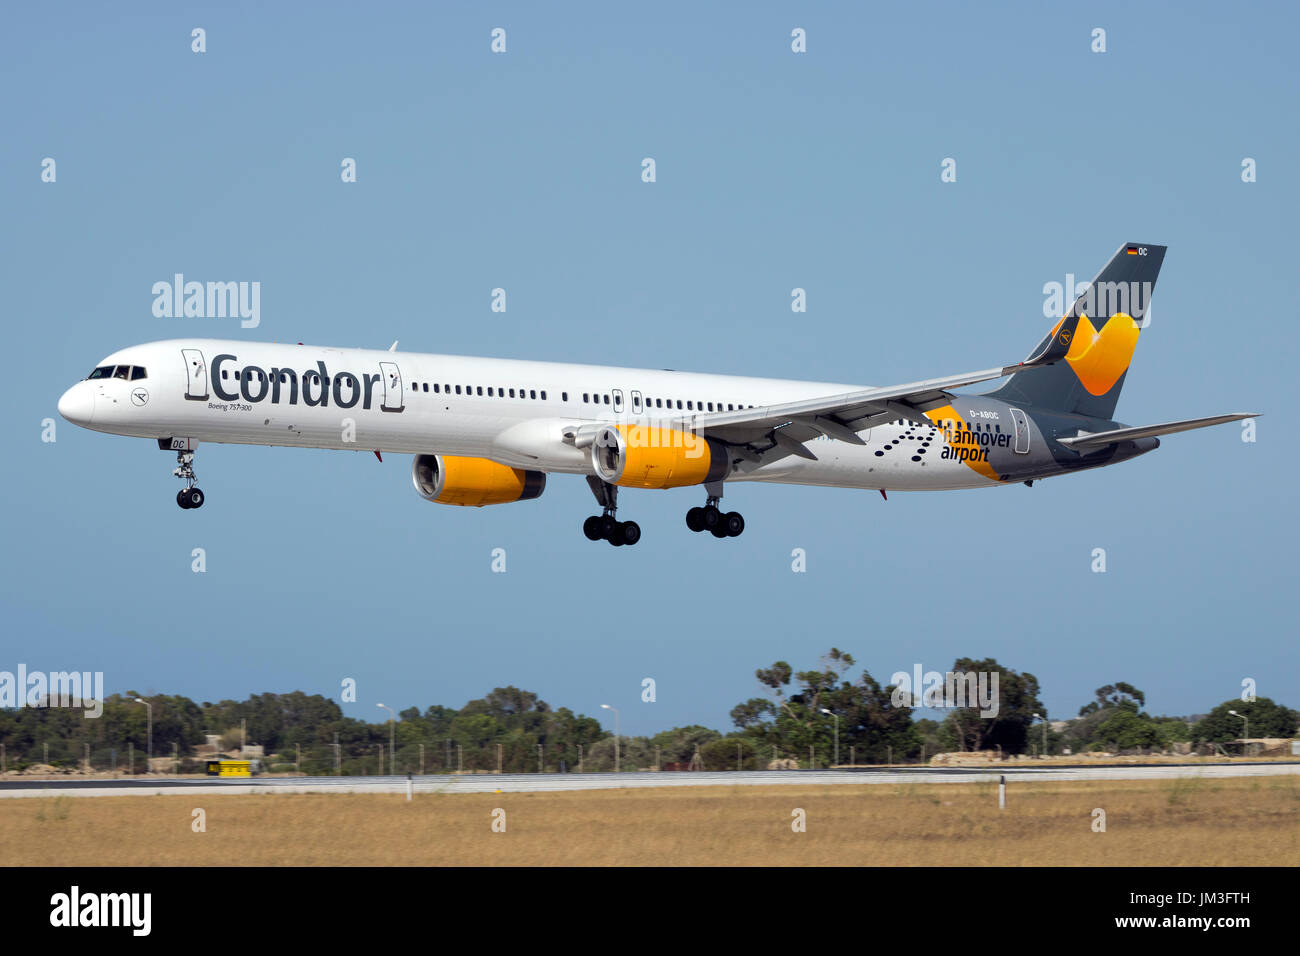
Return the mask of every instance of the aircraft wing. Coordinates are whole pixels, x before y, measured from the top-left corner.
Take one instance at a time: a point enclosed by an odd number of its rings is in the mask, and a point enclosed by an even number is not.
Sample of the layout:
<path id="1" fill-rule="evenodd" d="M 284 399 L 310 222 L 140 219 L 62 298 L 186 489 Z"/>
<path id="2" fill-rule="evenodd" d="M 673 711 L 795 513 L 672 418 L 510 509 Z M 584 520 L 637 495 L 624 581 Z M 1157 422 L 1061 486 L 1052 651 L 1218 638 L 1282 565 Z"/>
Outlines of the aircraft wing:
<path id="1" fill-rule="evenodd" d="M 1186 420 L 1154 425 L 1121 428 L 1095 433 L 1081 432 L 1076 436 L 1058 439 L 1060 443 L 1072 449 L 1085 452 L 1119 442 L 1174 433 L 1206 427 L 1227 422 L 1259 417 L 1259 413 L 1233 413 L 1201 419 Z"/>
<path id="2" fill-rule="evenodd" d="M 803 443 L 822 436 L 854 444 L 866 444 L 856 433 L 886 421 L 902 419 L 925 424 L 927 411 L 948 405 L 955 399 L 947 390 L 996 379 L 1059 361 L 1066 353 L 1079 317 L 1064 317 L 1039 351 L 1019 363 L 967 373 L 897 385 L 872 388 L 787 403 L 696 415 L 683 421 L 696 431 L 734 445 L 738 455 L 755 463 L 765 463 L 790 454 L 816 461 L 816 456 Z"/>

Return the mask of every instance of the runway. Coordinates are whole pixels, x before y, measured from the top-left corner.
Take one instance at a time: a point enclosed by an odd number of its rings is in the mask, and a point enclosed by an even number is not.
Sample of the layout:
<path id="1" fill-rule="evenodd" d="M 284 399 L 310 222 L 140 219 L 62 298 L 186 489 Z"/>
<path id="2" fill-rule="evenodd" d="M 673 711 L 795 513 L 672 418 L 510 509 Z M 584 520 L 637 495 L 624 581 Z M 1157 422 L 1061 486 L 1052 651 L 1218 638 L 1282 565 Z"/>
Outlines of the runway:
<path id="1" fill-rule="evenodd" d="M 1054 781 L 1109 781 L 1278 776 L 1300 774 L 1300 761 L 1199 764 L 1161 764 L 1105 766 L 1015 766 L 1004 768 L 872 768 L 798 771 L 503 774 L 349 777 L 262 777 L 247 779 L 172 778 L 89 780 L 0 780 L 0 798 L 69 796 L 76 797 L 167 795 L 340 793 L 344 794 L 389 794 L 410 792 L 417 794 L 516 793 L 662 787 L 731 786 L 792 786 L 912 784 L 995 782 L 1004 776 L 1007 784 Z"/>

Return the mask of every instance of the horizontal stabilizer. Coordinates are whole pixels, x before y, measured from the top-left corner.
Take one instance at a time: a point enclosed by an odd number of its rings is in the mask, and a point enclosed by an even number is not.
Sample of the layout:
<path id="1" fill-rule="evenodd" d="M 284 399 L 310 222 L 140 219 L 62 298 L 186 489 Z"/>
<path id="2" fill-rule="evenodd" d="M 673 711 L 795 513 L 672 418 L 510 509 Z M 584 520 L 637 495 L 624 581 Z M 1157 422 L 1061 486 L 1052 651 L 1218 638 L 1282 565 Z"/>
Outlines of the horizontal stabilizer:
<path id="1" fill-rule="evenodd" d="M 1258 413 L 1234 413 L 1214 417 L 1143 426 L 1120 428 L 1097 433 L 1080 432 L 1077 436 L 1058 439 L 1060 443 L 1074 450 L 1086 451 L 1118 442 L 1157 436 L 1201 428 L 1233 421 L 1259 417 Z"/>

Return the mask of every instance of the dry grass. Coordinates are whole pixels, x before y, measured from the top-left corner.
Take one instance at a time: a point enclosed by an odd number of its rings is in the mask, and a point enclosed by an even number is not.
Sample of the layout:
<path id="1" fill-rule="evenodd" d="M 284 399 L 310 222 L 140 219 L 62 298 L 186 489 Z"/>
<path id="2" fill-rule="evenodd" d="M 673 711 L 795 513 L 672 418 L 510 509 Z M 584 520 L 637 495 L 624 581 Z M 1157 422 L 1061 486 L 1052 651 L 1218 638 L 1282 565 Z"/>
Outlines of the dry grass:
<path id="1" fill-rule="evenodd" d="M 373 865 L 1183 865 L 1293 865 L 1300 857 L 1300 777 L 1254 779 L 1014 784 L 1008 787 L 1008 808 L 999 812 L 993 783 L 922 785 L 722 787 L 525 794 L 419 795 L 409 804 L 403 795 L 238 795 L 0 799 L 0 865 L 148 865 L 224 864 Z M 507 833 L 490 831 L 494 807 L 507 813 Z M 192 809 L 206 810 L 206 833 L 191 832 Z M 807 813 L 807 832 L 791 832 L 794 807 Z M 1106 833 L 1092 832 L 1093 809 L 1106 810 Z"/>

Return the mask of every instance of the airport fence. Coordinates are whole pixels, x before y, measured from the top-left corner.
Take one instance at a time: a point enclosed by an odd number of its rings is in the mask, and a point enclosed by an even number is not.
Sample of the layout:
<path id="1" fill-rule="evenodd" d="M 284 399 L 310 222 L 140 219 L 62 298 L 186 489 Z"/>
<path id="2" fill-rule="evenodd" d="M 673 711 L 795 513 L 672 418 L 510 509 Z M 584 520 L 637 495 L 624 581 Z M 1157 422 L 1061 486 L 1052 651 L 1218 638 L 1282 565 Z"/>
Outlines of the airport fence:
<path id="1" fill-rule="evenodd" d="M 260 760 L 262 773 L 299 773 L 312 776 L 370 776 L 464 773 L 544 773 L 613 770 L 612 747 L 607 739 L 586 750 L 578 745 L 539 751 L 535 743 L 519 741 L 488 742 L 469 746 L 450 737 L 418 742 L 401 742 L 392 754 L 387 744 L 304 744 L 266 757 L 258 751 L 245 756 Z M 122 776 L 152 773 L 203 774 L 206 762 L 215 755 L 194 749 L 153 754 L 152 762 L 144 748 L 129 743 L 125 746 L 94 746 L 53 737 L 21 746 L 0 744 L 0 773 L 31 773 L 48 772 L 112 774 Z M 893 759 L 874 754 L 842 753 L 839 765 L 818 753 L 795 753 L 791 749 L 729 738 L 712 741 L 687 758 L 662 754 L 639 738 L 626 738 L 627 747 L 621 751 L 620 770 L 644 769 L 725 771 L 775 769 L 825 769 L 829 767 L 914 766 L 930 762 L 921 754 Z M 1264 754 L 1257 742 L 1234 741 L 1226 743 L 1200 743 L 1177 755 L 1203 757 L 1256 757 Z M 1172 756 L 1158 747 L 1123 750 L 1112 756 Z M 218 755 L 237 760 L 237 750 Z"/>

